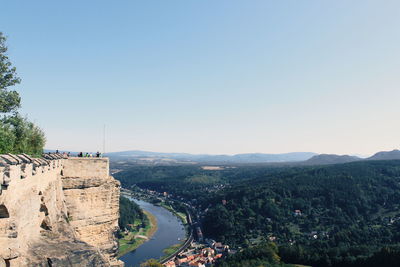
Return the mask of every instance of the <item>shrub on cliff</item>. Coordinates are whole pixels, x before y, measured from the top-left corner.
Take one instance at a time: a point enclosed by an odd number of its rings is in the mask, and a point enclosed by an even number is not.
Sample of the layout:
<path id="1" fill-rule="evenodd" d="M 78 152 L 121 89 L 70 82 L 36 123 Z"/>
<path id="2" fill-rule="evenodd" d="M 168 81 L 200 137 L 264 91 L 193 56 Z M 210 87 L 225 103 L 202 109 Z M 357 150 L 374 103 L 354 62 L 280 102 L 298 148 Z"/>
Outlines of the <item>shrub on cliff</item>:
<path id="1" fill-rule="evenodd" d="M 17 111 L 20 106 L 20 95 L 14 90 L 9 88 L 20 83 L 20 78 L 17 76 L 15 67 L 13 67 L 7 55 L 6 37 L 0 32 L 0 113 L 4 115 L 0 119 L 0 154 L 9 153 L 26 153 L 35 156 L 41 155 L 45 142 L 45 136 L 41 129 L 25 118 L 20 116 Z"/>

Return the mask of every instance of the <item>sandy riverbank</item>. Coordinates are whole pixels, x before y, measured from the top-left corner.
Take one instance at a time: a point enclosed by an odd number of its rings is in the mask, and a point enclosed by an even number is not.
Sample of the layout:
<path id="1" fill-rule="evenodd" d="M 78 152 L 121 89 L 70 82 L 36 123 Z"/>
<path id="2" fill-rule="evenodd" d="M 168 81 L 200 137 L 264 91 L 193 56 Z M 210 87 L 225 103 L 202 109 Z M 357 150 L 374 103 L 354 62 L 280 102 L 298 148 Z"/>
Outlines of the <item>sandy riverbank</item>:
<path id="1" fill-rule="evenodd" d="M 150 239 L 158 229 L 156 217 L 154 215 L 147 211 L 143 210 L 144 213 L 148 219 L 149 223 L 146 227 L 141 229 L 138 231 L 129 232 L 128 234 L 124 234 L 124 236 L 123 237 L 119 239 L 119 250 L 118 257 L 120 257 L 127 253 L 128 253 L 136 249 L 141 245 Z"/>

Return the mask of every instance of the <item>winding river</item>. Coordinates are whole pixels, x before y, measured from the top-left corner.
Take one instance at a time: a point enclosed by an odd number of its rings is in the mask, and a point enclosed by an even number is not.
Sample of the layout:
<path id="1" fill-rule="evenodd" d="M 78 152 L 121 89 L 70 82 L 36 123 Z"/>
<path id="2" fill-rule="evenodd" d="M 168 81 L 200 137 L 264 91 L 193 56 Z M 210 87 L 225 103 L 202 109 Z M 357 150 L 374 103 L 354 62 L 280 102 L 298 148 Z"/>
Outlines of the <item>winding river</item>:
<path id="1" fill-rule="evenodd" d="M 156 217 L 158 228 L 157 230 L 151 239 L 143 244 L 135 250 L 124 255 L 119 259 L 124 262 L 126 267 L 135 267 L 140 266 L 140 263 L 151 258 L 158 259 L 164 255 L 163 250 L 166 248 L 179 243 L 180 241 L 185 239 L 185 230 L 182 223 L 174 214 L 163 208 L 144 201 L 131 198 L 128 199 L 135 202 L 143 209 L 151 213 Z"/>

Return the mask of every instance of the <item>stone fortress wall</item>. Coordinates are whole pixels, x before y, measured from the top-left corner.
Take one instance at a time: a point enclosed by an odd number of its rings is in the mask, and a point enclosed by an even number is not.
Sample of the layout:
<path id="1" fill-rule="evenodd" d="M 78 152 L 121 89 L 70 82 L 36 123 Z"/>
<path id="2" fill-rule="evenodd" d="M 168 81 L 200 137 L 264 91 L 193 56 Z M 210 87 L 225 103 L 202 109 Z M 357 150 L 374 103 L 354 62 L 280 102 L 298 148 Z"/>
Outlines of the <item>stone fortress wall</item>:
<path id="1" fill-rule="evenodd" d="M 47 154 L 42 158 L 32 158 L 25 154 L 19 155 L 0 155 L 0 266 L 123 266 L 123 263 L 116 259 L 118 244 L 114 234 L 118 228 L 120 183 L 109 175 L 109 163 L 107 158 L 64 158 L 59 154 Z"/>

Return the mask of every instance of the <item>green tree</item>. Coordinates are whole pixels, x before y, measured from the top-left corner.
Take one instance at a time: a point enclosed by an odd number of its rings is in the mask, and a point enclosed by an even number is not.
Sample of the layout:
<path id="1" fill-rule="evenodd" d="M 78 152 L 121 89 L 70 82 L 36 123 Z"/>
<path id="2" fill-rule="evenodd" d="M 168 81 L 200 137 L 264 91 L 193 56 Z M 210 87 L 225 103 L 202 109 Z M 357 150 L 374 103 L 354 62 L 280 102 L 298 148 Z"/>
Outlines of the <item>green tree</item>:
<path id="1" fill-rule="evenodd" d="M 0 121 L 0 154 L 8 153 L 13 151 L 15 140 L 16 138 L 12 130 L 12 129 L 11 125 L 7 124 L 2 121 Z"/>
<path id="2" fill-rule="evenodd" d="M 1 31 L 0 34 L 0 113 L 7 113 L 15 111 L 20 107 L 20 97 L 18 92 L 9 89 L 9 87 L 13 86 L 20 83 L 20 78 L 17 76 L 15 67 L 13 67 L 7 55 L 7 51 L 8 49 L 5 43 L 6 38 Z"/>
<path id="3" fill-rule="evenodd" d="M 45 143 L 45 137 L 43 131 L 34 124 L 18 114 L 17 110 L 20 106 L 20 101 L 21 101 L 19 93 L 9 88 L 20 83 L 20 78 L 17 76 L 15 67 L 13 67 L 7 55 L 6 37 L 0 31 L 0 113 L 4 114 L 0 120 L 0 154 L 9 153 L 26 153 L 35 156 L 39 156 L 42 154 Z"/>
<path id="4" fill-rule="evenodd" d="M 158 262 L 158 261 L 154 259 L 150 259 L 148 260 L 140 265 L 142 267 L 163 267 L 163 265 Z"/>
<path id="5" fill-rule="evenodd" d="M 147 223 L 146 221 L 147 217 L 144 214 L 141 208 L 134 202 L 122 196 L 120 198 L 120 216 L 118 222 L 120 230 L 121 229 L 125 229 L 132 230 L 130 226 L 129 225 L 134 224 L 136 220 L 140 220 L 145 227 Z"/>
<path id="6" fill-rule="evenodd" d="M 36 156 L 41 156 L 45 142 L 45 137 L 43 131 L 33 123 L 22 117 L 18 113 L 13 115 L 4 117 L 0 122 L 0 153 L 14 153 L 16 154 L 25 153 Z"/>

